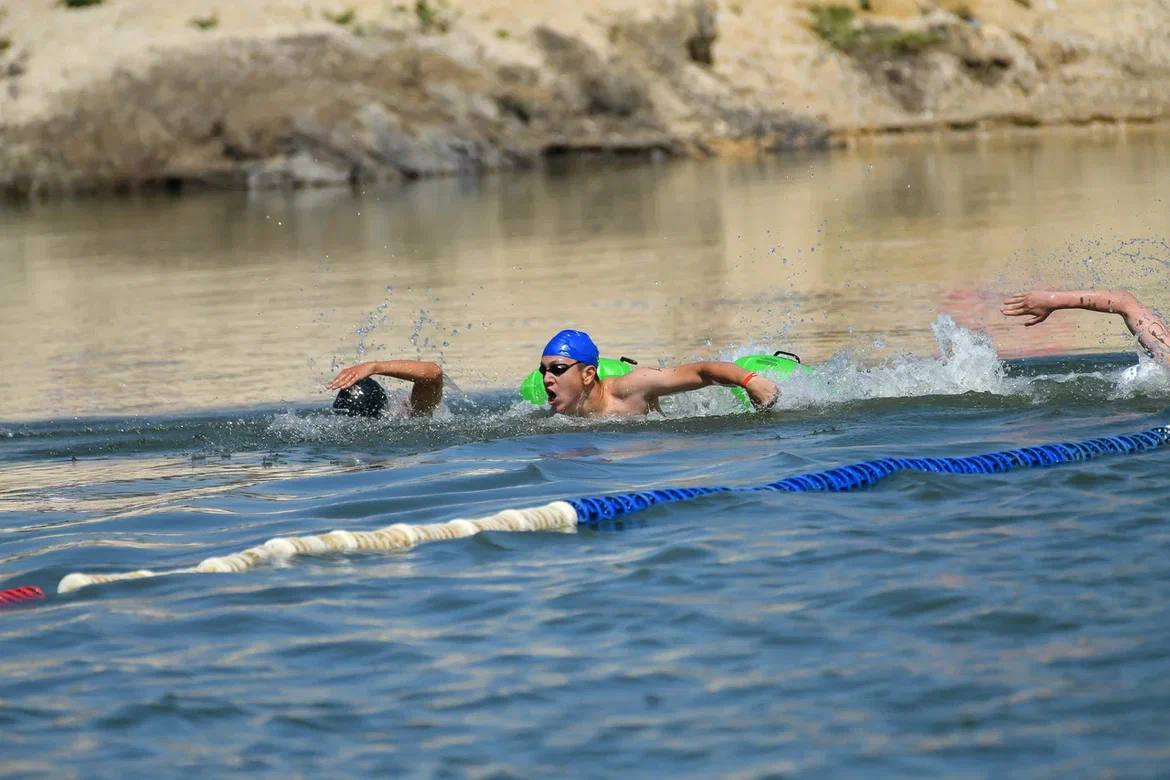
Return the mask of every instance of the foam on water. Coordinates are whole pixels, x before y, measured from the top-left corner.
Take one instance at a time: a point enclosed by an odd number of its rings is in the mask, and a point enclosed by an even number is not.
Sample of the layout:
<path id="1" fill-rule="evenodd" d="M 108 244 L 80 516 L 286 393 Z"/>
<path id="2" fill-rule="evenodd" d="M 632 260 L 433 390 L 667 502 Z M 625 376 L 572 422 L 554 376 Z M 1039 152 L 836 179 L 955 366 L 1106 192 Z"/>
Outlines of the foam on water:
<path id="1" fill-rule="evenodd" d="M 960 327 L 948 315 L 942 315 L 931 325 L 940 355 L 933 357 L 899 355 L 871 366 L 865 364 L 854 354 L 840 353 L 806 374 L 795 374 L 783 383 L 779 408 L 795 408 L 881 398 L 900 398 L 971 393 L 987 393 L 995 395 L 1016 395 L 1028 392 L 1029 380 L 1009 378 L 989 336 Z"/>
<path id="2" fill-rule="evenodd" d="M 797 371 L 780 381 L 781 397 L 774 409 L 781 411 L 829 406 L 867 400 L 981 393 L 1003 396 L 1031 394 L 1033 379 L 1009 377 L 990 337 L 957 325 L 951 317 L 942 314 L 932 325 L 938 351 L 938 356 L 900 355 L 872 364 L 867 363 L 865 356 L 850 352 L 839 353 L 824 363 L 809 366 L 809 372 Z M 669 416 L 703 416 L 743 412 L 742 407 L 723 389 L 712 388 L 667 400 L 662 406 Z M 741 356 L 770 351 L 767 347 L 750 344 L 724 353 L 723 359 L 731 360 Z"/>
<path id="3" fill-rule="evenodd" d="M 1131 398 L 1141 395 L 1160 396 L 1170 394 L 1170 370 L 1165 366 L 1143 355 L 1138 363 L 1123 370 L 1118 375 L 1112 397 L 1116 399 Z"/>

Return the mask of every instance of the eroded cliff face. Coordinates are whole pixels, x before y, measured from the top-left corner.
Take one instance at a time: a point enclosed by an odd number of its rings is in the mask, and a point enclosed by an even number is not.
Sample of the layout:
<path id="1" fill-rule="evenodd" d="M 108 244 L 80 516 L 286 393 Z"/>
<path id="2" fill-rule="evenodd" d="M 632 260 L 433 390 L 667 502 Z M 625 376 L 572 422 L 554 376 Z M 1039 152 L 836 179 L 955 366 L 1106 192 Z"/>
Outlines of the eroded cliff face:
<path id="1" fill-rule="evenodd" d="M 840 0 L 828 3 L 766 0 L 600 0 L 571 9 L 534 1 L 356 0 L 341 10 L 321 1 L 260 0 L 210 14 L 203 0 L 105 0 L 97 6 L 69 10 L 53 0 L 0 1 L 0 188 L 18 194 L 155 186 L 314 186 L 465 173 L 530 164 L 545 155 L 577 150 L 706 153 L 824 145 L 834 136 L 895 129 L 1158 119 L 1170 113 L 1170 5 L 1160 0 Z"/>

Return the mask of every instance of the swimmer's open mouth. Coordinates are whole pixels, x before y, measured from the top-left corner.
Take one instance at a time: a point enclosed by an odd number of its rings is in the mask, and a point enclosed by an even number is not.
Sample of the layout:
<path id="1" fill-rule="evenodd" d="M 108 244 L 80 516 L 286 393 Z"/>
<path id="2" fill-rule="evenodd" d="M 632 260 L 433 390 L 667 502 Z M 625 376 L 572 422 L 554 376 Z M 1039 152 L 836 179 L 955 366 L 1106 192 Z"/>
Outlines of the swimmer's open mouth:
<path id="1" fill-rule="evenodd" d="M 552 390 L 546 388 L 546 392 L 550 405 L 554 401 L 556 397 L 556 393 Z"/>

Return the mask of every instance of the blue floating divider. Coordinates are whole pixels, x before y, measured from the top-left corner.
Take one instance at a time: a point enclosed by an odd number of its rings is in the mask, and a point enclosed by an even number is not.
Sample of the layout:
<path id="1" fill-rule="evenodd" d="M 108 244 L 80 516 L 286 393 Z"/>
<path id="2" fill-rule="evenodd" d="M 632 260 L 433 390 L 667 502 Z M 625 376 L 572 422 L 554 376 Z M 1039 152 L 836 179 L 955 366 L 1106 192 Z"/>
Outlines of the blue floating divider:
<path id="1" fill-rule="evenodd" d="M 425 525 L 394 524 L 374 531 L 333 531 L 326 534 L 277 538 L 235 554 L 209 558 L 192 567 L 153 571 L 143 569 L 120 573 L 70 573 L 58 583 L 57 593 L 68 593 L 96 584 L 177 574 L 240 572 L 276 561 L 287 561 L 299 555 L 354 551 L 389 552 L 406 550 L 425 542 L 468 537 L 486 531 L 570 531 L 580 526 L 616 520 L 659 504 L 684 501 L 711 494 L 769 491 L 792 492 L 824 491 L 838 492 L 867 487 L 898 471 L 957 474 L 985 474 L 1087 461 L 1104 455 L 1138 453 L 1170 444 L 1170 427 L 1161 427 L 1134 434 L 1104 437 L 1076 443 L 1060 443 L 964 457 L 883 458 L 800 475 L 757 486 L 678 487 L 556 501 L 540 507 L 504 510 L 488 517 L 460 519 Z"/>
<path id="2" fill-rule="evenodd" d="M 1041 468 L 1091 460 L 1104 455 L 1137 453 L 1159 448 L 1170 442 L 1170 427 L 1160 427 L 1137 433 L 1104 437 L 1078 442 L 1067 442 L 1028 447 L 963 457 L 883 458 L 790 477 L 763 485 L 739 487 L 727 486 L 667 488 L 628 493 L 571 499 L 569 503 L 576 509 L 579 524 L 589 524 L 612 520 L 660 504 L 684 501 L 715 493 L 772 491 L 791 492 L 840 492 L 868 487 L 894 473 L 901 471 L 954 474 L 993 474 L 1026 468 Z"/>

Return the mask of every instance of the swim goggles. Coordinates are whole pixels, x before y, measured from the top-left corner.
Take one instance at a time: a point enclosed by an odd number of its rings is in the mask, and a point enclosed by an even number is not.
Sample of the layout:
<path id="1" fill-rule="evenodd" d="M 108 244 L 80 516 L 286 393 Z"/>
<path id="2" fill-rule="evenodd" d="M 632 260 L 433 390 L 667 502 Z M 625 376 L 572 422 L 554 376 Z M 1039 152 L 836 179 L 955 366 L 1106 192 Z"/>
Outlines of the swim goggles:
<path id="1" fill-rule="evenodd" d="M 551 373 L 555 376 L 561 376 L 574 366 L 583 364 L 579 361 L 571 364 L 561 363 L 553 363 L 547 367 L 542 364 L 537 369 L 542 377 L 547 373 Z"/>

